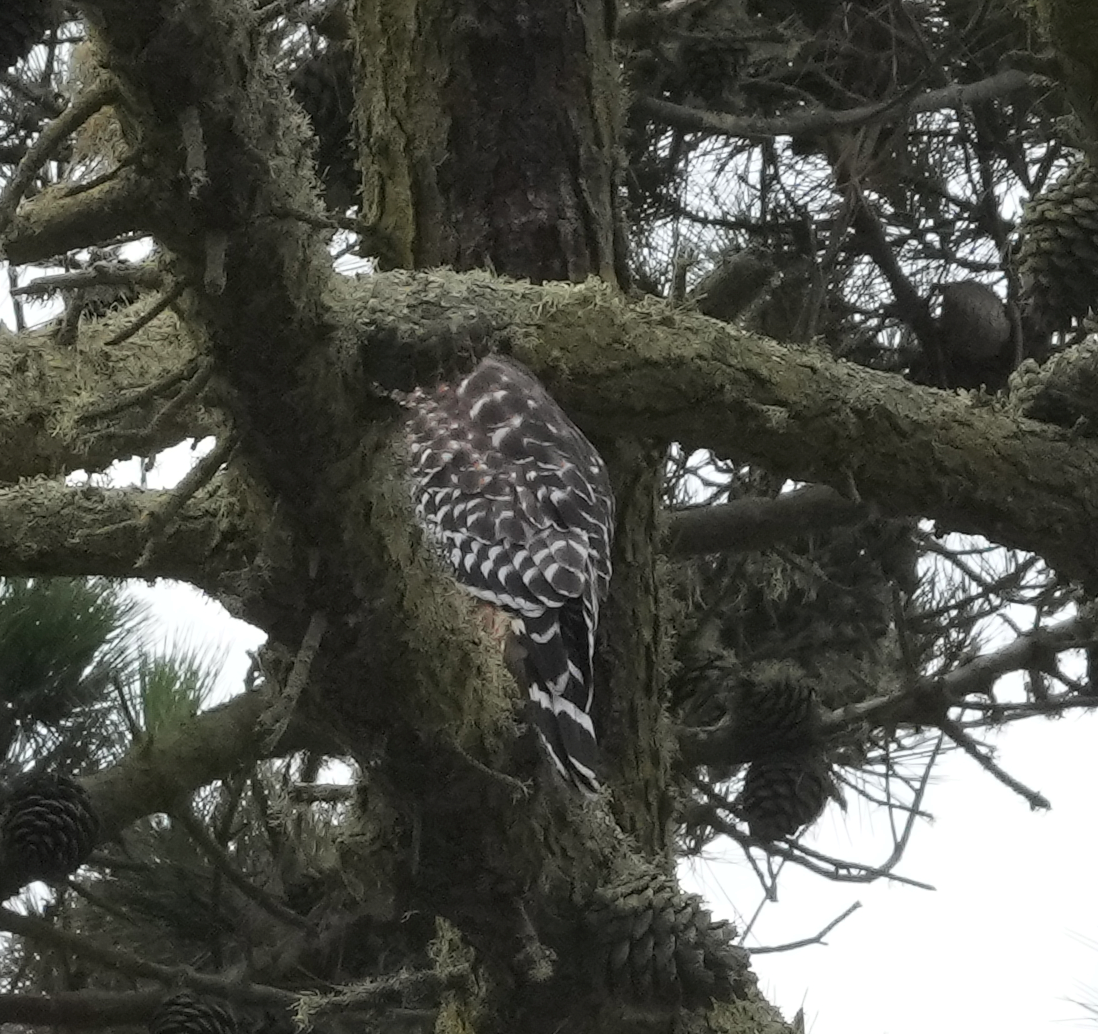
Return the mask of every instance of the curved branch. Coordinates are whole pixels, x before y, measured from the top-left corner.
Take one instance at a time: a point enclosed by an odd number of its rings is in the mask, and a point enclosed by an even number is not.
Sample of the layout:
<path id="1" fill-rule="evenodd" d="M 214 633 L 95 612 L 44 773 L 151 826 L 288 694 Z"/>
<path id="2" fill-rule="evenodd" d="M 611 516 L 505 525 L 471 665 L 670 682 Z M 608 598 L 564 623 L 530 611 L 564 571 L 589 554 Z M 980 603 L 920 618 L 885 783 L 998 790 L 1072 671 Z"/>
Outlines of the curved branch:
<path id="1" fill-rule="evenodd" d="M 906 119 L 910 114 L 962 107 L 990 99 L 1004 97 L 1041 83 L 1041 78 L 1022 71 L 1008 69 L 982 80 L 968 84 L 954 84 L 924 93 L 898 103 L 889 101 L 842 110 L 820 109 L 771 118 L 736 116 L 689 107 L 649 97 L 638 97 L 634 102 L 634 109 L 654 120 L 683 130 L 749 138 L 798 137 L 815 136 L 841 129 L 847 129 L 878 121 Z"/>

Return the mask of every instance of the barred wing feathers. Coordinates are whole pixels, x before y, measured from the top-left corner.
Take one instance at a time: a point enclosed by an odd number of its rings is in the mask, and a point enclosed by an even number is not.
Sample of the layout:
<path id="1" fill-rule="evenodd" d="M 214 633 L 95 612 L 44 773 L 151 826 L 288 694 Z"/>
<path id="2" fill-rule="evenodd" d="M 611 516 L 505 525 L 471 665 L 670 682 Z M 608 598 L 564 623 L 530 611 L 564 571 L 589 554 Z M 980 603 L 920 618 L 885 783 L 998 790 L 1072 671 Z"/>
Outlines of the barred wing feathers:
<path id="1" fill-rule="evenodd" d="M 597 452 L 532 375 L 515 363 L 491 356 L 456 386 L 443 384 L 432 394 L 413 395 L 414 412 L 408 427 L 416 518 L 466 591 L 506 612 L 524 656 L 525 681 L 533 704 L 533 721 L 560 773 L 585 788 L 597 787 L 597 746 L 590 715 L 593 689 L 592 661 L 600 602 L 605 598 L 611 574 L 610 551 L 613 522 L 613 498 L 604 464 Z"/>

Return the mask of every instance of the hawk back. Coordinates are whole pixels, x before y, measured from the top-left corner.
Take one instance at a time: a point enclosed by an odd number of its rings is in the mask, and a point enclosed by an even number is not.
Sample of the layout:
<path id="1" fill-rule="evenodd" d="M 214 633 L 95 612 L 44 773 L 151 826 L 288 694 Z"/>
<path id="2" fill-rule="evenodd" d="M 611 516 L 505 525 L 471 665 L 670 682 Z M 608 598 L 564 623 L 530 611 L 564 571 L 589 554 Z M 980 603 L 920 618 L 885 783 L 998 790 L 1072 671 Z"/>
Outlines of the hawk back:
<path id="1" fill-rule="evenodd" d="M 507 613 L 522 660 L 522 675 L 533 704 L 533 722 L 560 774 L 586 789 L 597 788 L 597 747 L 591 717 L 594 639 L 601 604 L 610 584 L 614 502 L 605 465 L 595 449 L 533 376 L 513 361 L 489 356 L 458 384 L 443 383 L 433 393 L 417 392 L 409 400 L 414 410 L 407 429 L 412 462 L 412 489 L 416 518 L 459 584 L 469 593 Z"/>

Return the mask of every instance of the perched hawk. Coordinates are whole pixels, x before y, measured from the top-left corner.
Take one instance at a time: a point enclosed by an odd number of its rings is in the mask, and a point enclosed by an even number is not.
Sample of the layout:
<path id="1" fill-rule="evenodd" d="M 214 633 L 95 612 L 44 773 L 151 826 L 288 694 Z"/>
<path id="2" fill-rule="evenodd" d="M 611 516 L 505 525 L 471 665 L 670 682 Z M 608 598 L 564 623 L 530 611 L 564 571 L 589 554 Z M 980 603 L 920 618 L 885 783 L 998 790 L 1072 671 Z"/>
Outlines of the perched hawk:
<path id="1" fill-rule="evenodd" d="M 598 751 L 591 717 L 594 641 L 600 610 L 610 582 L 614 503 L 605 465 L 595 449 L 533 376 L 516 362 L 489 356 L 459 383 L 442 383 L 433 392 L 417 391 L 408 399 L 413 412 L 406 429 L 412 458 L 412 490 L 417 520 L 462 588 L 509 618 L 511 633 L 522 657 L 520 674 L 533 701 L 533 721 L 558 772 L 585 790 L 596 790 Z"/>

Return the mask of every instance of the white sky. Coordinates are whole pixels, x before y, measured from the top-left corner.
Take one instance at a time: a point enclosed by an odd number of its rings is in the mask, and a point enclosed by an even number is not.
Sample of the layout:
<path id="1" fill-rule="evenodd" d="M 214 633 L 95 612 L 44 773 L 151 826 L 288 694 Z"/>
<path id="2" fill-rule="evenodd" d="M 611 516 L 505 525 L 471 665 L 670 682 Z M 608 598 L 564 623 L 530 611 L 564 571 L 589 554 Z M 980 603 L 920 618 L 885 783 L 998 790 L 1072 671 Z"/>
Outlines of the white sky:
<path id="1" fill-rule="evenodd" d="M 1098 949 L 1084 942 L 1098 936 L 1098 899 L 1089 865 L 1098 837 L 1089 832 L 1098 800 L 1098 754 L 1093 747 L 1098 731 L 1097 716 L 1076 715 L 1056 721 L 1033 719 L 1010 727 L 999 737 L 999 761 L 1010 773 L 1052 800 L 1052 812 L 1032 814 L 1025 803 L 960 754 L 942 758 L 923 805 L 937 820 L 917 825 L 899 873 L 936 886 L 934 893 L 881 881 L 868 885 L 833 884 L 788 865 L 781 876 L 779 902 L 766 905 L 747 945 L 780 944 L 812 936 L 857 900 L 864 906 L 829 935 L 826 945 L 755 957 L 755 967 L 766 995 L 791 1018 L 802 1003 L 811 1034 L 966 1034 L 983 1029 L 1001 1034 L 1056 1034 L 1090 1026 L 1084 1009 L 1069 999 L 1098 999 Z M 136 581 L 133 590 L 148 599 L 165 638 L 224 647 L 226 660 L 220 686 L 226 695 L 236 691 L 248 666 L 248 654 L 264 637 L 187 586 Z M 755 877 L 738 853 L 686 864 L 682 873 L 688 887 L 703 893 L 716 915 L 733 919 L 754 913 L 761 895 Z M 889 852 L 884 816 L 876 818 L 855 803 L 846 817 L 833 804 L 808 839 L 815 849 L 872 864 Z M 195 456 L 184 446 L 163 455 L 147 481 L 151 488 L 175 482 Z M 136 481 L 138 465 L 130 462 L 113 472 L 116 484 Z M 6 288 L 0 286 L 0 315 L 11 326 Z"/>

